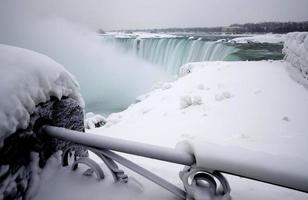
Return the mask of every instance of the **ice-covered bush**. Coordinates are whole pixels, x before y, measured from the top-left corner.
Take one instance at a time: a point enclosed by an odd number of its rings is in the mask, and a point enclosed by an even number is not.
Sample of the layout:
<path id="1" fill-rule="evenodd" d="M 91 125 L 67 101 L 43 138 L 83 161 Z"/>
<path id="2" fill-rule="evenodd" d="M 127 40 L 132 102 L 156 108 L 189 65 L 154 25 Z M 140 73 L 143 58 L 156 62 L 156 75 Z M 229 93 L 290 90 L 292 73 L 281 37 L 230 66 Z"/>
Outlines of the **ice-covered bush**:
<path id="1" fill-rule="evenodd" d="M 293 32 L 295 33 L 291 33 L 287 34 L 286 40 L 284 44 L 283 52 L 285 55 L 285 60 L 291 64 L 292 66 L 298 70 L 304 78 L 308 80 L 308 32 Z"/>
<path id="2" fill-rule="evenodd" d="M 184 109 L 190 106 L 195 105 L 202 105 L 203 101 L 202 103 L 202 98 L 199 96 L 193 96 L 193 97 L 189 95 L 184 95 L 186 96 L 182 96 L 180 99 L 180 108 L 183 109 Z"/>
<path id="3" fill-rule="evenodd" d="M 203 101 L 202 102 L 202 97 L 200 96 L 194 96 L 192 100 L 192 104 L 195 105 L 202 105 Z"/>
<path id="4" fill-rule="evenodd" d="M 192 105 L 192 100 L 191 96 L 187 95 L 183 96 L 180 98 L 180 108 L 183 109 L 184 109 Z"/>
<path id="5" fill-rule="evenodd" d="M 188 63 L 184 65 L 180 68 L 179 75 L 179 77 L 182 77 L 192 72 L 192 71 L 194 67 L 195 66 L 189 63 Z"/>
<path id="6" fill-rule="evenodd" d="M 85 123 L 85 128 L 88 129 L 96 128 L 97 127 L 101 127 L 107 123 L 106 118 L 98 114 L 95 114 L 91 112 L 90 112 L 86 114 Z"/>

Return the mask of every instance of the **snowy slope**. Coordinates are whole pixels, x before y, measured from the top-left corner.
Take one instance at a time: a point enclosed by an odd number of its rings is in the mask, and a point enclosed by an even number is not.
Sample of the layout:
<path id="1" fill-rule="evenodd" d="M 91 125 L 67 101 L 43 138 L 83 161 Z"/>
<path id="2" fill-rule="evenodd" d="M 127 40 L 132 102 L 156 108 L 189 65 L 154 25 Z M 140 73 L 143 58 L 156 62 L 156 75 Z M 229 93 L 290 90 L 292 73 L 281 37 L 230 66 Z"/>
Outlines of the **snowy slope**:
<path id="1" fill-rule="evenodd" d="M 282 61 L 271 62 L 267 61 L 257 62 L 212 62 L 187 64 L 182 71 L 182 78 L 172 83 L 165 83 L 160 88 L 142 96 L 143 101 L 133 105 L 123 112 L 110 115 L 104 128 L 91 129 L 91 132 L 153 144 L 174 147 L 177 142 L 188 139 L 202 140 L 216 144 L 239 146 L 250 149 L 273 154 L 281 154 L 296 158 L 306 158 L 308 136 L 306 132 L 306 116 L 308 116 L 308 100 L 308 91 L 301 85 L 292 80 L 287 73 L 288 64 Z M 235 199 L 277 199 L 277 195 L 286 199 L 308 199 L 305 194 L 232 177 L 230 181 Z M 180 167 L 171 167 L 165 164 L 156 165 L 149 161 L 139 158 L 132 158 L 152 170 L 180 184 L 176 175 Z M 257 195 L 252 198 L 250 194 Z M 261 193 L 264 190 L 268 192 Z"/>
<path id="2" fill-rule="evenodd" d="M 0 143 L 2 143 L 4 138 L 13 133 L 20 128 L 22 129 L 27 127 L 29 122 L 30 116 L 37 104 L 48 101 L 51 96 L 57 97 L 59 100 L 63 95 L 77 100 L 82 107 L 84 104 L 79 92 L 79 87 L 73 76 L 62 66 L 46 56 L 24 49 L 0 44 L 0 98 Z"/>
<path id="3" fill-rule="evenodd" d="M 303 106 L 308 102 L 308 93 L 306 89 L 289 78 L 286 63 L 279 61 L 272 62 L 261 61 L 259 62 L 211 62 L 186 64 L 190 67 L 190 73 L 172 83 L 165 83 L 161 87 L 145 95 L 145 100 L 131 106 L 124 112 L 110 115 L 106 127 L 95 130 L 101 133 L 108 134 L 112 132 L 113 136 L 138 140 L 150 143 L 168 146 L 174 146 L 180 140 L 189 136 L 202 136 L 208 140 L 219 141 L 217 142 L 232 140 L 242 145 L 248 145 L 241 139 L 246 138 L 265 139 L 269 137 L 284 141 L 287 138 L 289 144 L 295 136 L 305 136 L 305 118 L 308 114 L 308 107 Z M 292 153 L 302 156 L 301 152 L 294 148 Z M 123 130 L 135 130 L 132 134 L 123 133 Z M 164 140 L 160 142 L 161 138 L 153 136 L 164 136 Z"/>

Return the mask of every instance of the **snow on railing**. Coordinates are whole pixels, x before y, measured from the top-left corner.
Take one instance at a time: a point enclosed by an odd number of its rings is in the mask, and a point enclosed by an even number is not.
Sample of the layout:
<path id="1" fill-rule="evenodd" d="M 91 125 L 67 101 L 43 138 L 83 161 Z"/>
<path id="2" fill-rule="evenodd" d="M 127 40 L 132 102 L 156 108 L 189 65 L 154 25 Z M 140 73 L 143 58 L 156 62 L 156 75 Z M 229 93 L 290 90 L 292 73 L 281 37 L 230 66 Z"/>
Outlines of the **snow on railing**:
<path id="1" fill-rule="evenodd" d="M 275 169 L 266 167 L 271 163 L 261 163 L 254 165 L 247 163 L 240 162 L 237 170 L 228 169 L 228 165 L 234 165 L 234 160 L 222 157 L 220 153 L 215 161 L 215 155 L 211 155 L 210 158 L 203 166 L 199 166 L 194 155 L 179 149 L 175 149 L 140 143 L 121 139 L 117 139 L 109 137 L 83 133 L 67 129 L 50 126 L 43 126 L 41 132 L 50 136 L 76 143 L 64 150 L 62 160 L 63 166 L 67 166 L 71 150 L 76 146 L 81 145 L 94 153 L 106 164 L 113 176 L 114 181 L 126 183 L 128 178 L 124 171 L 120 169 L 116 163 L 118 163 L 126 167 L 159 185 L 182 199 L 187 199 L 191 200 L 196 199 L 218 199 L 227 200 L 231 199 L 230 192 L 231 190 L 228 182 L 221 172 L 251 179 L 301 191 L 308 192 L 308 180 L 307 176 L 301 176 L 303 172 L 290 172 L 283 175 L 275 172 Z M 185 191 L 153 173 L 117 154 L 113 151 L 121 152 L 144 157 L 185 165 L 184 169 L 179 174 L 184 186 Z M 87 165 L 93 170 L 84 173 L 96 173 L 98 179 L 104 179 L 104 173 L 98 164 L 93 160 L 87 157 L 75 157 L 74 162 L 72 166 L 72 170 L 76 170 L 80 162 Z M 223 170 L 218 166 L 214 164 L 223 163 Z M 269 174 L 266 180 L 262 174 Z M 212 149 L 210 153 L 215 154 L 216 151 Z M 217 152 L 222 152 L 218 145 Z M 244 154 L 249 154 L 248 149 Z M 243 175 L 241 172 L 245 172 Z"/>

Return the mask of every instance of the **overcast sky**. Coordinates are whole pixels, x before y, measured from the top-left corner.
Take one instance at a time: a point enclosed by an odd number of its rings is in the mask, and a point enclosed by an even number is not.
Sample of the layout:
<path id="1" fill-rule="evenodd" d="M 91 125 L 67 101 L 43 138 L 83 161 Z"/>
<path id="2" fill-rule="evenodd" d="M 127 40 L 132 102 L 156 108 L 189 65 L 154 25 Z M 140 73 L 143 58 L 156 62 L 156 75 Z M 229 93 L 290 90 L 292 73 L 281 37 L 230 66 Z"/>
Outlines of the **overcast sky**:
<path id="1" fill-rule="evenodd" d="M 56 16 L 65 18 L 76 22 L 85 24 L 95 29 L 100 28 L 107 30 L 116 29 L 151 28 L 180 27 L 196 27 L 229 25 L 233 23 L 259 22 L 266 21 L 303 21 L 308 20 L 308 0 L 0 0 L 0 18 L 0 23 L 9 23 L 10 19 L 3 19 L 4 15 L 10 15 L 16 18 L 11 21 L 18 21 L 26 15 L 35 15 L 41 18 L 49 16 Z"/>

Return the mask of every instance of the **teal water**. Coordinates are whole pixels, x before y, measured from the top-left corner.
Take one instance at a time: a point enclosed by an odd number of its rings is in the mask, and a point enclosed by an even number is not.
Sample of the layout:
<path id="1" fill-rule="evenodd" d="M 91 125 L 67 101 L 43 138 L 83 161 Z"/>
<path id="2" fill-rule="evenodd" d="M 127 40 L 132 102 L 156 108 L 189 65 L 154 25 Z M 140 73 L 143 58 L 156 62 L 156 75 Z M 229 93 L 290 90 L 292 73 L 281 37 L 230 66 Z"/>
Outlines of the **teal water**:
<path id="1" fill-rule="evenodd" d="M 114 45 L 118 47 L 123 51 L 132 53 L 141 58 L 152 63 L 162 66 L 168 73 L 177 74 L 182 65 L 189 62 L 210 61 L 230 61 L 253 60 L 266 60 L 270 59 L 275 60 L 284 58 L 281 52 L 282 48 L 282 44 L 250 44 L 252 43 L 244 44 L 236 44 L 223 41 L 230 38 L 219 36 L 221 37 L 192 37 L 184 36 L 165 38 L 150 38 L 124 37 L 120 38 L 112 36 L 107 37 L 103 37 L 103 43 L 106 43 Z"/>

